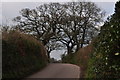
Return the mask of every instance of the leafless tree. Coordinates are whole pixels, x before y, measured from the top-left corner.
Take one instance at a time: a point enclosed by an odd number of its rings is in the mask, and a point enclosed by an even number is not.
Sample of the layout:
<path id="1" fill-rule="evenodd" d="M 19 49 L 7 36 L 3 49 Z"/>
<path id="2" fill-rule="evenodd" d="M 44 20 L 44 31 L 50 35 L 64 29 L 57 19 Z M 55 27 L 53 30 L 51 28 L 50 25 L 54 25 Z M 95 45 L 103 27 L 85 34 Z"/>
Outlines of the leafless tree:
<path id="1" fill-rule="evenodd" d="M 13 20 L 18 22 L 17 28 L 21 30 L 21 31 L 35 36 L 38 40 L 42 41 L 45 46 L 47 47 L 48 51 L 48 56 L 51 51 L 60 47 L 63 45 L 65 45 L 68 51 L 68 53 L 71 53 L 72 51 L 76 52 L 80 48 L 82 48 L 84 44 L 88 44 L 90 40 L 94 37 L 97 31 L 96 25 L 97 27 L 102 21 L 102 17 L 104 16 L 104 12 L 99 8 L 94 4 L 96 3 L 88 2 L 69 2 L 67 3 L 53 3 L 45 4 L 41 5 L 35 9 L 30 10 L 30 9 L 27 8 L 20 11 L 21 14 L 22 15 L 17 17 Z M 61 43 L 56 43 L 59 42 Z"/>
<path id="2" fill-rule="evenodd" d="M 104 11 L 103 11 L 94 4 L 96 3 L 88 2 L 68 2 L 70 3 L 65 3 L 64 6 L 66 11 L 66 15 L 62 17 L 66 17 L 65 18 L 63 22 L 65 23 L 60 25 L 59 30 L 62 32 L 58 34 L 58 37 L 61 42 L 67 46 L 68 52 L 69 53 L 73 51 L 73 50 L 71 49 L 75 49 L 74 52 L 78 51 L 78 49 L 83 47 L 84 44 L 88 44 L 91 39 L 97 34 L 98 30 L 96 27 L 98 27 L 100 23 L 101 23 L 103 18 L 105 14 Z"/>

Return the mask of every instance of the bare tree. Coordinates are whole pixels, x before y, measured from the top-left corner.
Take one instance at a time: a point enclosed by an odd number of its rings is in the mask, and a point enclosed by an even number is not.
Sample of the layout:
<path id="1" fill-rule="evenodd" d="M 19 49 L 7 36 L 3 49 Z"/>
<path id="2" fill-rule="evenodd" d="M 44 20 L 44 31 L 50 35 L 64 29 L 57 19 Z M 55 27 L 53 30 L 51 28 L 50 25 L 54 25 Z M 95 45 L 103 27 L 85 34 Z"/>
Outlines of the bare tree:
<path id="1" fill-rule="evenodd" d="M 102 17 L 104 16 L 104 12 L 93 3 L 91 2 L 69 2 L 67 3 L 53 3 L 45 4 L 41 5 L 35 9 L 29 10 L 31 9 L 25 8 L 27 9 L 22 9 L 20 13 L 21 13 L 21 16 L 16 17 L 14 20 L 18 22 L 17 28 L 24 32 L 28 34 L 34 35 L 38 40 L 42 41 L 45 46 L 46 46 L 48 51 L 48 55 L 52 50 L 57 49 L 63 45 L 65 45 L 69 53 L 78 51 L 78 49 L 83 47 L 84 44 L 88 44 L 90 40 L 94 37 L 97 31 L 96 25 L 97 27 L 101 21 L 102 23 Z M 62 43 L 57 43 L 57 42 L 61 42 Z"/>
<path id="2" fill-rule="evenodd" d="M 75 49 L 74 52 L 78 51 L 78 49 L 83 47 L 84 44 L 88 44 L 91 39 L 95 36 L 96 32 L 98 32 L 98 28 L 97 30 L 96 26 L 99 26 L 100 22 L 102 22 L 102 16 L 103 18 L 105 13 L 93 3 L 91 2 L 72 2 L 64 4 L 64 6 L 66 9 L 66 15 L 62 17 L 65 17 L 66 18 L 64 22 L 65 22 L 64 25 L 61 25 L 60 28 L 61 33 L 59 33 L 58 37 L 61 42 L 67 46 L 68 52 L 68 53 L 73 51 L 73 49 Z"/>
<path id="3" fill-rule="evenodd" d="M 48 58 L 50 59 L 50 53 L 54 50 L 60 50 L 65 49 L 65 47 L 61 42 L 53 40 L 50 40 L 48 44 L 46 46 Z"/>
<path id="4" fill-rule="evenodd" d="M 51 57 L 49 56 L 51 51 L 58 48 L 58 44 L 60 48 L 60 44 L 54 42 L 51 40 L 55 40 L 56 39 L 55 35 L 59 33 L 59 30 L 57 30 L 57 25 L 61 24 L 62 16 L 64 16 L 64 11 L 65 11 L 63 6 L 60 5 L 62 4 L 56 3 L 51 3 L 49 4 L 45 4 L 41 5 L 35 9 L 30 10 L 29 8 L 22 9 L 20 12 L 21 16 L 16 16 L 18 17 L 14 18 L 14 21 L 18 22 L 17 27 L 16 25 L 16 29 L 18 29 L 23 32 L 29 34 L 33 35 L 34 36 L 39 40 L 43 42 L 43 44 L 47 47 L 48 51 L 47 49 L 48 53 L 48 57 Z"/>

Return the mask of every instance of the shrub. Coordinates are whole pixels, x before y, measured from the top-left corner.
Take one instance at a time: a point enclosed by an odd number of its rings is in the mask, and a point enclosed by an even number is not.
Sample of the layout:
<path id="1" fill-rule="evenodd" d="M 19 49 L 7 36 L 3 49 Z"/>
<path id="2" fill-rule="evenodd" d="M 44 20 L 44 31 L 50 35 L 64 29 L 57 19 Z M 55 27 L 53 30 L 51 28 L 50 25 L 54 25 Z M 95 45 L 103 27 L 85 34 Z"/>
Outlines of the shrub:
<path id="1" fill-rule="evenodd" d="M 62 58 L 62 62 L 64 63 L 77 64 L 76 61 L 75 57 L 75 53 L 72 53 L 65 55 L 63 53 Z"/>
<path id="2" fill-rule="evenodd" d="M 87 72 L 87 77 L 94 78 L 118 78 L 119 80 L 120 76 L 120 22 L 119 24 L 120 20 L 120 13 L 119 15 L 120 7 L 120 1 L 116 3 L 115 13 L 111 16 L 112 17 L 108 19 L 102 27 L 101 30 L 101 32 L 97 38 L 94 44 L 94 51 L 90 58 L 88 71 Z"/>
<path id="3" fill-rule="evenodd" d="M 93 46 L 92 43 L 80 49 L 79 50 L 76 54 L 75 58 L 77 62 L 77 65 L 80 66 L 81 70 L 81 78 L 85 78 L 86 73 L 88 66 L 89 55 L 91 54 L 93 50 Z"/>
<path id="4" fill-rule="evenodd" d="M 89 56 L 93 50 L 93 48 L 92 43 L 87 46 L 79 49 L 76 53 L 72 53 L 65 55 L 63 53 L 62 58 L 62 62 L 65 63 L 69 63 L 74 64 L 80 66 L 81 70 L 81 78 L 85 78 L 85 74 L 87 69 L 88 64 Z"/>
<path id="5" fill-rule="evenodd" d="M 29 35 L 25 34 L 15 31 L 10 31 L 8 32 L 3 32 L 2 37 L 2 64 L 3 62 L 2 67 L 2 78 L 23 78 L 27 76 L 44 67 L 47 63 L 46 51 L 43 45 L 33 37 Z"/>

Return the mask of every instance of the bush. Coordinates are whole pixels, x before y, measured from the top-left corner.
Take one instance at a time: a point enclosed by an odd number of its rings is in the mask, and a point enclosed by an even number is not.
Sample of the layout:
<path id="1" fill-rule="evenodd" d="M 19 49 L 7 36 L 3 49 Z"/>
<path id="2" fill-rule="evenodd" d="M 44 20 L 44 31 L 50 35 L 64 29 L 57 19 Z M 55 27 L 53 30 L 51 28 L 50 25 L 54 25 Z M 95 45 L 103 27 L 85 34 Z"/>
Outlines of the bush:
<path id="1" fill-rule="evenodd" d="M 80 49 L 79 50 L 76 54 L 76 57 L 75 58 L 77 62 L 77 65 L 80 66 L 81 70 L 81 78 L 85 78 L 86 73 L 88 66 L 89 55 L 91 54 L 93 50 L 93 46 L 92 43 Z"/>
<path id="2" fill-rule="evenodd" d="M 63 53 L 62 58 L 62 62 L 64 63 L 77 64 L 76 62 L 77 62 L 75 58 L 75 53 L 72 53 L 65 55 Z"/>
<path id="3" fill-rule="evenodd" d="M 3 32 L 2 37 L 2 64 L 3 62 L 2 67 L 2 78 L 23 78 L 35 72 L 36 71 L 37 71 L 44 67 L 47 63 L 46 51 L 43 45 L 38 41 L 31 36 L 26 34 L 21 33 L 16 31 L 11 31 L 7 32 Z"/>
<path id="4" fill-rule="evenodd" d="M 92 78 L 120 78 L 120 22 L 119 24 L 120 20 L 120 14 L 118 13 L 120 9 L 120 1 L 116 3 L 116 9 L 115 7 L 116 11 L 115 9 L 116 14 L 115 12 L 111 17 L 111 18 L 108 19 L 102 27 L 101 29 L 101 33 L 99 35 L 96 39 L 95 43 L 94 44 L 94 51 L 90 58 L 89 63 L 89 67 L 87 73 L 87 77 Z"/>
<path id="5" fill-rule="evenodd" d="M 69 63 L 74 64 L 80 66 L 81 70 L 81 78 L 85 78 L 85 76 L 87 69 L 88 65 L 89 53 L 90 55 L 93 50 L 93 48 L 92 43 L 87 46 L 79 49 L 76 53 L 72 53 L 65 55 L 63 53 L 62 58 L 62 62 L 65 63 Z"/>

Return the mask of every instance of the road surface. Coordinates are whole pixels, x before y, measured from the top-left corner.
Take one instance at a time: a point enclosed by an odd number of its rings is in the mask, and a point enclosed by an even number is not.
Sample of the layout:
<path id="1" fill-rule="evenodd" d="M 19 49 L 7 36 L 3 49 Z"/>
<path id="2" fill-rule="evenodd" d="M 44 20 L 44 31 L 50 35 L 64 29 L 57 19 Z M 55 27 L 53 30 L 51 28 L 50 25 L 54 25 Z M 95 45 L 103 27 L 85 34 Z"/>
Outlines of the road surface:
<path id="1" fill-rule="evenodd" d="M 47 67 L 40 71 L 26 78 L 80 78 L 80 68 L 77 66 L 72 64 L 68 64 L 56 63 L 52 63 L 54 64 L 49 64 Z"/>

